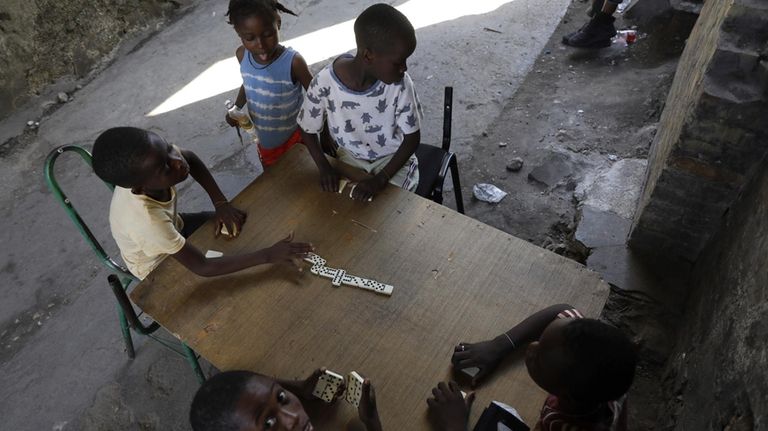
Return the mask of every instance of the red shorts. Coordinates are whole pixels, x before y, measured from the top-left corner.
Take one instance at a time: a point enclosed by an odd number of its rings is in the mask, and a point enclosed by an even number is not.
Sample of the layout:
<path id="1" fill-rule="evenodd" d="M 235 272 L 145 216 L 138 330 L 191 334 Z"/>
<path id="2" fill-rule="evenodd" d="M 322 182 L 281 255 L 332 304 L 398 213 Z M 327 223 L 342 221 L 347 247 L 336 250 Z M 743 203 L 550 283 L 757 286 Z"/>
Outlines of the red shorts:
<path id="1" fill-rule="evenodd" d="M 259 155 L 263 166 L 270 166 L 277 162 L 278 159 L 293 146 L 298 143 L 302 142 L 302 138 L 300 130 L 298 128 L 284 143 L 277 147 L 268 149 L 258 146 Z"/>

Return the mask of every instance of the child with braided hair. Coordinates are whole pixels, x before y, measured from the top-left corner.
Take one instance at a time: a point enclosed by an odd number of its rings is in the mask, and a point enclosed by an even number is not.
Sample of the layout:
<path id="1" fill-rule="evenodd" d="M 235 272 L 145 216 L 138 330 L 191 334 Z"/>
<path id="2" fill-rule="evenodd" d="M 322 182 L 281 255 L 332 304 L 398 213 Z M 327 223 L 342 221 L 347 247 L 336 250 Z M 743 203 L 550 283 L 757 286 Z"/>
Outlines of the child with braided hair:
<path id="1" fill-rule="evenodd" d="M 302 140 L 296 120 L 303 98 L 302 87 L 306 90 L 312 78 L 305 60 L 297 51 L 279 44 L 279 32 L 281 25 L 280 13 L 296 14 L 275 0 L 230 0 L 227 15 L 242 43 L 236 51 L 243 83 L 239 90 L 235 103 L 238 108 L 242 108 L 247 102 L 247 110 L 255 126 L 259 140 L 258 149 L 262 163 L 265 167 L 273 164 L 291 147 Z M 236 127 L 238 122 L 227 114 L 226 121 L 231 126 Z"/>

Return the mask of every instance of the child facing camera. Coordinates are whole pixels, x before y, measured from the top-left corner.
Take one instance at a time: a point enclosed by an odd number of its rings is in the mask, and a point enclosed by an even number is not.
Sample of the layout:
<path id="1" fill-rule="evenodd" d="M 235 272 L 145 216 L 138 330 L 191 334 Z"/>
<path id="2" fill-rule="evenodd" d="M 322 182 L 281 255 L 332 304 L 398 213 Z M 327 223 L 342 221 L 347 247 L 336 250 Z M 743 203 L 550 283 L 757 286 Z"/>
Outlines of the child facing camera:
<path id="1" fill-rule="evenodd" d="M 285 430 L 310 431 L 314 429 L 302 403 L 313 399 L 313 390 L 325 369 L 317 369 L 307 379 L 300 381 L 289 381 L 277 380 L 249 371 L 229 371 L 218 374 L 206 381 L 199 389 L 194 397 L 190 411 L 190 420 L 193 431 L 281 431 Z M 373 388 L 367 378 L 363 384 L 362 394 L 358 410 L 359 420 L 349 424 L 349 430 L 374 431 L 382 431 L 378 415 Z M 336 398 L 340 396 L 344 389 L 342 385 L 337 393 Z"/>
<path id="2" fill-rule="evenodd" d="M 617 328 L 599 321 L 585 318 L 573 306 L 562 304 L 549 307 L 532 315 L 508 331 L 490 340 L 476 343 L 459 343 L 454 349 L 452 363 L 455 370 L 473 369 L 477 372 L 472 381 L 473 387 L 489 375 L 506 356 L 527 344 L 525 352 L 525 362 L 529 375 L 536 384 L 549 393 L 534 429 L 544 431 L 574 430 L 583 431 L 623 431 L 627 429 L 626 394 L 633 380 L 637 358 L 635 348 L 628 338 Z M 446 431 L 466 431 L 470 404 L 462 399 L 457 385 L 440 383 L 433 391 L 433 397 L 428 400 L 430 410 Z"/>

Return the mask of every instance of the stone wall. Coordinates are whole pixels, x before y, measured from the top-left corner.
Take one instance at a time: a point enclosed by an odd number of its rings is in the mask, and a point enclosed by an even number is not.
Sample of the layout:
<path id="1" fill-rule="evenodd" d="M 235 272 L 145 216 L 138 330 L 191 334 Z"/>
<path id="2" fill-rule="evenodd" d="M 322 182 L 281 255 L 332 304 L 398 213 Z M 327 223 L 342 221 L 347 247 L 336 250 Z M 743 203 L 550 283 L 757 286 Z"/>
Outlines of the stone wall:
<path id="1" fill-rule="evenodd" d="M 644 189 L 636 212 L 629 243 L 633 249 L 681 257 L 693 262 L 721 224 L 723 215 L 755 173 L 758 162 L 763 159 L 768 149 L 768 124 L 765 113 L 768 109 L 768 2 L 761 0 L 719 0 L 706 2 L 688 41 L 677 70 L 651 151 Z"/>
<path id="2" fill-rule="evenodd" d="M 29 96 L 60 77 L 71 75 L 78 79 L 84 77 L 108 54 L 114 49 L 125 35 L 136 29 L 146 27 L 169 15 L 183 4 L 189 4 L 190 0 L 3 0 L 0 4 L 0 119 L 17 108 L 27 100 Z"/>
<path id="3" fill-rule="evenodd" d="M 768 316 L 768 271 L 766 267 L 768 256 L 768 166 L 763 164 L 760 173 L 738 204 L 729 211 L 722 231 L 718 233 L 695 266 L 691 295 L 688 301 L 676 351 L 668 365 L 667 399 L 676 401 L 668 405 L 661 424 L 676 422 L 674 430 L 768 430 Z"/>

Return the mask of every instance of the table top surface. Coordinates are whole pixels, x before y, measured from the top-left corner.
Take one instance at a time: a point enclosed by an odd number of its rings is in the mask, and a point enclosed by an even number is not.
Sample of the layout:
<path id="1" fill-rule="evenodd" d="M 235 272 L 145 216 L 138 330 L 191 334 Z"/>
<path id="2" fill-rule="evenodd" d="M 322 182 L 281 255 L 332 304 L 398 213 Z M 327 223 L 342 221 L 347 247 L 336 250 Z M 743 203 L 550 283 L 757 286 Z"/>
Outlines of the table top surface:
<path id="1" fill-rule="evenodd" d="M 262 265 L 230 275 L 211 278 L 198 277 L 172 259 L 167 259 L 130 293 L 135 303 L 155 320 L 221 370 L 246 369 L 286 379 L 303 378 L 322 365 L 342 375 L 354 370 L 373 381 L 383 427 L 388 430 L 428 429 L 426 402 L 434 385 L 451 378 L 450 356 L 457 342 L 476 342 L 496 336 L 537 310 L 556 303 L 571 303 L 588 316 L 598 316 L 608 295 L 608 285 L 583 266 L 409 192 L 390 186 L 370 203 L 355 202 L 344 195 L 324 192 L 319 188 L 317 171 L 305 147 L 297 146 L 242 191 L 232 202 L 249 214 L 241 235 L 234 240 L 214 239 L 211 223 L 204 225 L 189 240 L 203 251 L 215 249 L 226 254 L 254 251 L 277 242 L 293 230 L 297 241 L 311 242 L 330 267 L 342 268 L 350 274 L 373 279 L 395 286 L 391 297 L 348 286 L 332 287 L 331 280 L 310 274 L 308 264 L 302 273 L 283 265 Z M 545 394 L 529 377 L 519 354 L 512 355 L 477 391 L 470 424 L 493 399 L 515 406 L 530 427 L 536 422 Z M 357 411 L 342 400 L 336 406 L 312 416 L 316 429 L 339 430 Z"/>

